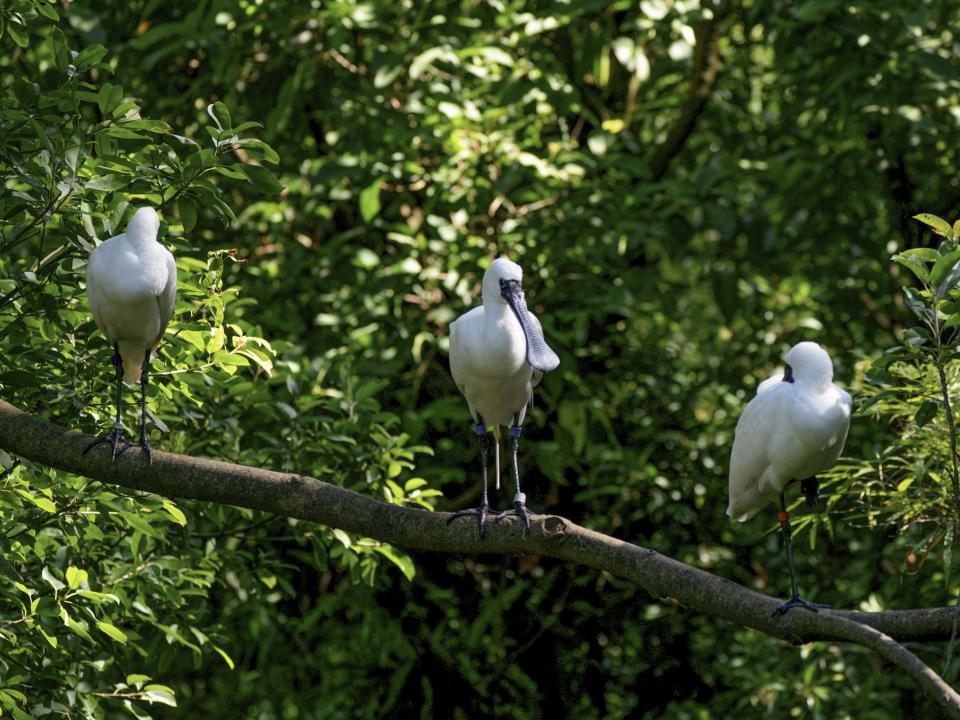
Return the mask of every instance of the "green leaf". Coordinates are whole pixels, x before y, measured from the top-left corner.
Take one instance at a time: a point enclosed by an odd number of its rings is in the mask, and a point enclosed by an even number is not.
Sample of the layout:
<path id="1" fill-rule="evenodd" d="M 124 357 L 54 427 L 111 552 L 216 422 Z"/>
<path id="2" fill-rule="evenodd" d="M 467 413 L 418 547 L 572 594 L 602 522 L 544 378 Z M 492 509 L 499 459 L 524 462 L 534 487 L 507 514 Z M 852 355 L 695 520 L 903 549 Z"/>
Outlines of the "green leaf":
<path id="1" fill-rule="evenodd" d="M 101 45 L 95 44 L 87 46 L 83 51 L 81 51 L 75 60 L 74 63 L 78 71 L 83 71 L 88 69 L 99 62 L 108 52 L 107 48 Z"/>
<path id="2" fill-rule="evenodd" d="M 77 591 L 76 595 L 95 601 L 93 602 L 101 603 L 109 601 L 117 604 L 121 603 L 119 597 L 111 593 L 104 593 L 82 589 Z"/>
<path id="3" fill-rule="evenodd" d="M 113 110 L 119 103 L 123 95 L 122 87 L 108 83 L 104 83 L 99 90 L 97 102 L 101 112 L 105 116 L 110 115 Z M 143 137 L 138 134 L 134 133 L 134 138 Z M 109 129 L 115 130 L 118 128 L 108 128 Z"/>
<path id="4" fill-rule="evenodd" d="M 921 320 L 925 322 L 929 319 L 929 311 L 923 301 L 912 288 L 906 288 L 904 292 L 908 308 Z"/>
<path id="5" fill-rule="evenodd" d="M 960 313 L 955 313 L 957 314 L 950 315 L 944 323 L 942 329 L 944 330 L 960 326 Z"/>
<path id="6" fill-rule="evenodd" d="M 174 707 L 178 706 L 177 704 L 174 692 L 171 688 L 161 685 L 153 684 L 144 687 L 141 697 L 151 703 L 158 703 Z"/>
<path id="7" fill-rule="evenodd" d="M 361 216 L 364 222 L 369 223 L 379 213 L 381 206 L 380 194 L 381 190 L 381 184 L 379 179 L 361 191 L 359 198 L 359 203 Z"/>
<path id="8" fill-rule="evenodd" d="M 930 274 L 931 282 L 934 286 L 939 286 L 943 281 L 950 271 L 960 258 L 960 250 L 956 250 L 948 253 L 938 258 L 934 265 Z"/>
<path id="9" fill-rule="evenodd" d="M 79 569 L 74 566 L 69 566 L 64 574 L 70 589 L 76 589 L 88 581 L 88 575 L 86 571 Z"/>
<path id="10" fill-rule="evenodd" d="M 49 635 L 38 623 L 35 627 L 40 633 L 51 647 L 55 649 L 58 647 L 58 638 L 54 636 Z"/>
<path id="11" fill-rule="evenodd" d="M 151 537 L 161 537 L 160 533 L 151 526 L 145 519 L 135 512 L 120 511 L 118 513 L 133 529 Z"/>
<path id="12" fill-rule="evenodd" d="M 351 547 L 352 543 L 350 536 L 344 531 L 338 528 L 333 528 L 332 531 L 333 535 L 342 543 L 344 547 L 349 549 Z"/>
<path id="13" fill-rule="evenodd" d="M 935 215 L 928 213 L 921 213 L 912 217 L 917 220 L 931 227 L 936 234 L 949 238 L 953 238 L 953 229 L 949 223 Z"/>
<path id="14" fill-rule="evenodd" d="M 411 558 L 405 554 L 388 545 L 381 545 L 376 548 L 378 552 L 386 557 L 396 565 L 401 571 L 408 581 L 412 581 L 415 575 L 415 567 Z"/>
<path id="15" fill-rule="evenodd" d="M 105 621 L 97 621 L 97 626 L 99 630 L 113 639 L 123 644 L 125 644 L 127 640 L 127 635 L 110 623 Z"/>
<path id="16" fill-rule="evenodd" d="M 195 227 L 197 219 L 197 211 L 195 203 L 189 197 L 182 196 L 177 203 L 182 225 L 184 232 L 189 232 Z"/>
<path id="17" fill-rule="evenodd" d="M 57 513 L 57 506 L 53 501 L 43 496 L 35 495 L 24 489 L 17 489 L 18 494 L 38 507 L 48 513 Z"/>
<path id="18" fill-rule="evenodd" d="M 924 261 L 912 251 L 908 251 L 893 256 L 893 260 L 900 265 L 910 270 L 916 277 L 925 282 L 929 280 L 929 272 Z"/>
<path id="19" fill-rule="evenodd" d="M 64 33 L 63 33 L 59 27 L 53 29 L 52 37 L 56 67 L 60 73 L 66 73 L 70 62 L 70 56 Z"/>
<path id="20" fill-rule="evenodd" d="M 228 666 L 231 671 L 235 668 L 235 664 L 231 657 L 221 648 L 216 645 L 212 645 L 213 649 L 222 657 Z"/>
<path id="21" fill-rule="evenodd" d="M 937 414 L 939 410 L 939 403 L 931 400 L 928 400 L 923 402 L 915 415 L 914 420 L 915 424 L 921 428 L 931 421 Z"/>
<path id="22" fill-rule="evenodd" d="M 49 5 L 45 0 L 42 0 L 34 4 L 34 8 L 43 16 L 55 22 L 59 22 L 59 15 L 54 8 Z"/>
<path id="23" fill-rule="evenodd" d="M 268 193 L 275 194 L 282 192 L 283 185 L 279 183 L 274 174 L 266 167 L 248 164 L 241 167 L 243 171 L 254 185 Z"/>
<path id="24" fill-rule="evenodd" d="M 900 255 L 912 255 L 918 258 L 923 262 L 934 262 L 941 256 L 938 250 L 934 248 L 924 247 L 908 248 L 901 252 Z"/>
<path id="25" fill-rule="evenodd" d="M 248 181 L 249 179 L 248 175 L 242 170 L 243 165 L 221 165 L 214 168 L 217 173 L 229 178 L 242 181 Z"/>
<path id="26" fill-rule="evenodd" d="M 218 352 L 224 347 L 226 339 L 226 334 L 223 326 L 219 326 L 214 328 L 211 336 L 206 345 L 206 352 L 209 354 L 213 354 Z"/>
<path id="27" fill-rule="evenodd" d="M 221 102 L 216 102 L 207 106 L 207 111 L 209 115 L 213 120 L 221 132 L 230 130 L 232 122 L 230 113 L 226 105 Z"/>
<path id="28" fill-rule="evenodd" d="M 84 183 L 87 189 L 106 191 L 111 191 L 119 189 L 128 185 L 135 179 L 133 175 L 119 174 L 105 174 Z"/>
<path id="29" fill-rule="evenodd" d="M 187 519 L 185 515 L 170 499 L 163 501 L 163 507 L 179 525 L 186 526 L 187 522 Z"/>
<path id="30" fill-rule="evenodd" d="M 55 592 L 65 589 L 66 585 L 54 576 L 48 566 L 44 566 L 41 572 L 41 577 L 52 587 Z"/>
<path id="31" fill-rule="evenodd" d="M 69 617 L 65 617 L 65 623 L 70 630 L 87 641 L 94 643 L 93 639 L 85 628 L 80 624 Z"/>
<path id="32" fill-rule="evenodd" d="M 7 33 L 11 38 L 15 44 L 22 48 L 26 48 L 30 45 L 26 27 L 21 20 L 15 15 L 11 15 L 6 26 Z"/>
<path id="33" fill-rule="evenodd" d="M 204 336 L 201 332 L 194 330 L 182 330 L 176 336 L 187 342 L 201 352 L 205 352 L 206 344 Z"/>
<path id="34" fill-rule="evenodd" d="M 261 140 L 252 138 L 237 140 L 233 141 L 233 144 L 243 147 L 253 158 L 267 162 L 271 164 L 279 164 L 279 155 L 270 145 Z"/>

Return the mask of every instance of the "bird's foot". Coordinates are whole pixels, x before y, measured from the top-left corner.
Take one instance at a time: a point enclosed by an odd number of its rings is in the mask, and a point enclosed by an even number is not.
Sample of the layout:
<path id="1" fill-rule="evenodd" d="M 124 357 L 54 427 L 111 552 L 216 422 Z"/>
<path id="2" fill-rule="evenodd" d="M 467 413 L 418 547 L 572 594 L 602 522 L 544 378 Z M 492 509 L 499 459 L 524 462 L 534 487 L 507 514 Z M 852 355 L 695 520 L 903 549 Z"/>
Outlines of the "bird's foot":
<path id="1" fill-rule="evenodd" d="M 776 607 L 771 616 L 776 617 L 786 613 L 792 608 L 799 607 L 815 613 L 822 609 L 830 609 L 829 605 L 813 603 L 802 599 L 798 595 Z"/>
<path id="2" fill-rule="evenodd" d="M 514 508 L 498 513 L 496 517 L 497 522 L 507 516 L 515 516 L 519 518 L 522 524 L 522 536 L 526 536 L 530 526 L 530 519 L 536 515 L 525 506 L 526 495 L 522 493 L 517 493 L 514 498 Z"/>
<path id="3" fill-rule="evenodd" d="M 145 436 L 142 436 L 139 441 L 139 446 L 143 452 L 146 456 L 148 464 L 152 464 L 152 459 L 151 448 Z"/>
<path id="4" fill-rule="evenodd" d="M 486 534 L 486 522 L 487 518 L 490 513 L 490 509 L 488 505 L 482 505 L 476 508 L 467 509 L 455 512 L 450 517 L 447 522 L 448 525 L 458 518 L 463 517 L 476 516 L 478 522 L 480 539 L 483 539 Z"/>
<path id="5" fill-rule="evenodd" d="M 130 447 L 130 443 L 123 436 L 120 427 L 114 427 L 110 434 L 96 439 L 87 446 L 83 453 L 84 456 L 93 448 L 98 445 L 106 443 L 111 445 L 112 449 L 112 454 L 111 459 L 114 460 L 127 449 Z"/>

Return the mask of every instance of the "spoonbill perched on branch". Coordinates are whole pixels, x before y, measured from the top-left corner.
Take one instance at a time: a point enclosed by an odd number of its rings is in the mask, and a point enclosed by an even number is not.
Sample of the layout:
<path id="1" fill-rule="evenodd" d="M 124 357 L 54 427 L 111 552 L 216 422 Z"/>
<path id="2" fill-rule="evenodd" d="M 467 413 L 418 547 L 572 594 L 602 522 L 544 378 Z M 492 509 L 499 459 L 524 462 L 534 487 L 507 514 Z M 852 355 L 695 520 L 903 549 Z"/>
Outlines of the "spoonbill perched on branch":
<path id="1" fill-rule="evenodd" d="M 559 366 L 559 358 L 546 343 L 540 322 L 526 307 L 522 285 L 522 268 L 503 257 L 494 260 L 484 273 L 482 284 L 482 305 L 465 313 L 450 325 L 450 368 L 456 385 L 467 401 L 480 445 L 483 487 L 480 507 L 454 513 L 450 520 L 465 516 L 477 516 L 481 538 L 485 535 L 486 519 L 490 511 L 487 488 L 488 422 L 492 427 L 495 443 L 496 485 L 499 489 L 499 462 L 500 426 L 508 427 L 515 485 L 514 508 L 496 515 L 496 519 L 513 514 L 521 519 L 524 535 L 529 528 L 530 511 L 525 506 L 526 497 L 520 488 L 517 454 L 522 422 L 533 397 L 533 390 L 544 374 Z"/>
<path id="2" fill-rule="evenodd" d="M 809 506 L 814 506 L 819 493 L 819 484 L 816 475 L 832 466 L 842 453 L 850 421 L 851 399 L 849 394 L 832 383 L 833 366 L 828 353 L 815 342 L 801 342 L 791 348 L 785 356 L 786 364 L 784 373 L 775 375 L 762 383 L 742 414 L 737 424 L 730 462 L 728 515 L 739 521 L 747 521 L 765 506 L 779 500 L 778 519 L 781 525 L 790 572 L 792 597 L 773 612 L 776 616 L 796 606 L 816 612 L 822 606 L 803 600 L 799 595 L 793 558 L 789 517 L 783 491 L 790 482 L 798 481 Z"/>
<path id="3" fill-rule="evenodd" d="M 113 460 L 131 445 L 122 435 L 121 402 L 124 382 L 141 385 L 141 413 L 139 445 L 146 454 L 148 462 L 152 461 L 146 431 L 146 396 L 148 381 L 148 367 L 152 351 L 158 344 L 172 315 L 175 301 L 177 274 L 173 255 L 157 242 L 159 219 L 154 209 L 146 207 L 137 210 L 127 226 L 127 232 L 110 238 L 93 250 L 87 266 L 87 289 L 90 307 L 96 324 L 115 349 L 111 361 L 116 371 L 117 394 L 115 423 L 111 434 L 96 440 L 87 447 L 85 452 L 102 443 L 111 444 Z"/>

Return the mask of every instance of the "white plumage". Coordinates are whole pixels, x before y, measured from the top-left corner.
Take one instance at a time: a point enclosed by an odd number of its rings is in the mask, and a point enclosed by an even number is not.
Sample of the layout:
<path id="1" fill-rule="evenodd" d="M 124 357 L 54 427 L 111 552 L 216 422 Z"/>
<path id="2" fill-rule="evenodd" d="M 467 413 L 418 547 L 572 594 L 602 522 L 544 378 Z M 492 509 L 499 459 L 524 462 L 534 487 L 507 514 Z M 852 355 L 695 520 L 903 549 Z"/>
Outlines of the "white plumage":
<path id="1" fill-rule="evenodd" d="M 146 354 L 158 344 L 166 328 L 174 308 L 177 274 L 174 256 L 157 242 L 159 219 L 153 208 L 145 207 L 137 210 L 127 227 L 127 232 L 107 239 L 91 253 L 87 268 L 87 288 L 90 307 L 96 324 L 110 342 L 117 347 L 123 363 L 125 382 L 139 383 Z"/>
<path id="2" fill-rule="evenodd" d="M 544 373 L 557 368 L 560 360 L 545 342 L 540 322 L 527 309 L 522 288 L 522 268 L 506 258 L 496 258 L 484 273 L 482 291 L 483 304 L 462 315 L 450 325 L 450 365 L 453 379 L 466 400 L 481 440 L 484 475 L 484 496 L 479 515 L 482 534 L 486 507 L 486 424 L 492 425 L 497 449 L 497 486 L 499 486 L 499 448 L 500 426 L 511 428 L 514 459 L 514 473 L 518 484 L 515 503 L 517 513 L 522 514 L 525 527 L 528 523 L 516 467 L 516 442 L 519 437 L 520 427 L 533 396 L 533 389 L 540 381 Z"/>
<path id="3" fill-rule="evenodd" d="M 739 521 L 749 520 L 765 506 L 778 500 L 789 481 L 811 478 L 833 465 L 842 452 L 850 422 L 851 399 L 849 394 L 832 383 L 833 367 L 829 355 L 815 342 L 800 342 L 786 354 L 787 373 L 776 375 L 761 383 L 755 396 L 747 406 L 738 422 L 730 462 L 728 515 Z"/>
<path id="4" fill-rule="evenodd" d="M 127 232 L 106 240 L 92 252 L 87 265 L 87 288 L 90 307 L 96 324 L 114 347 L 114 355 L 111 361 L 117 372 L 116 416 L 112 433 L 94 441 L 86 448 L 85 453 L 100 444 L 110 444 L 113 460 L 131 445 L 122 435 L 121 413 L 123 384 L 140 382 L 141 387 L 140 400 L 141 412 L 139 444 L 148 462 L 152 461 L 146 430 L 146 400 L 150 354 L 159 342 L 172 315 L 175 301 L 177 274 L 173 255 L 157 242 L 159 220 L 153 208 L 144 207 L 137 210 L 128 225 Z"/>

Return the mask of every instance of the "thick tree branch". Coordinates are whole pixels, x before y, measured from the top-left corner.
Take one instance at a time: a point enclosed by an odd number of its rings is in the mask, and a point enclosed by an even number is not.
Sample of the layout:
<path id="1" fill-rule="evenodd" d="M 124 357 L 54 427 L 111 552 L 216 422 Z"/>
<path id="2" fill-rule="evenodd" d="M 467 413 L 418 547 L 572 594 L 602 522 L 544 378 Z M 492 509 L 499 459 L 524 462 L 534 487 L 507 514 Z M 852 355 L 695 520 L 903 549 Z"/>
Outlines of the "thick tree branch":
<path id="1" fill-rule="evenodd" d="M 960 718 L 960 695 L 898 642 L 949 638 L 954 617 L 953 607 L 869 613 L 833 611 L 816 613 L 793 611 L 775 619 L 771 614 L 780 601 L 642 547 L 583 528 L 558 516 L 538 516 L 524 539 L 516 523 L 491 523 L 486 539 L 480 540 L 473 522 L 446 523 L 449 515 L 391 505 L 315 479 L 245 466 L 155 451 L 150 466 L 137 450 L 130 450 L 112 463 L 108 452 L 94 451 L 84 457 L 82 453 L 93 438 L 29 415 L 0 400 L 0 448 L 30 461 L 101 481 L 163 495 L 246 507 L 320 523 L 410 549 L 462 553 L 535 553 L 586 565 L 629 579 L 656 596 L 669 597 L 697 610 L 793 643 L 827 640 L 853 642 L 873 649 L 905 671 L 944 706 L 950 717 Z"/>
<path id="2" fill-rule="evenodd" d="M 734 0 L 722 0 L 713 6 L 711 15 L 701 20 L 695 28 L 696 44 L 694 48 L 693 66 L 689 92 L 677 118 L 663 142 L 658 146 L 651 159 L 650 166 L 654 180 L 659 180 L 664 177 L 671 162 L 683 147 L 695 128 L 718 78 L 722 63 L 719 48 L 721 22 L 729 13 Z"/>

